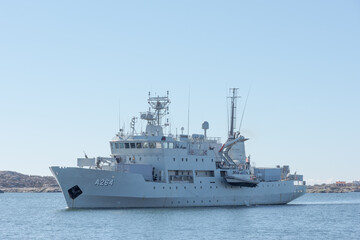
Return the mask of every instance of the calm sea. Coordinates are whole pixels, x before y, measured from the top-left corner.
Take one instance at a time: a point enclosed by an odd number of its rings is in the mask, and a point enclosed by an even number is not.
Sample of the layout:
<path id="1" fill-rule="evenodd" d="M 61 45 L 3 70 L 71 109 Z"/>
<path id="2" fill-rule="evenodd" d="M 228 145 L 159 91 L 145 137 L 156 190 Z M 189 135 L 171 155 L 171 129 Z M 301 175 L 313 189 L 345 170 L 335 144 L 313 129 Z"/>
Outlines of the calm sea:
<path id="1" fill-rule="evenodd" d="M 130 209 L 108 210 L 68 210 L 61 193 L 6 193 L 0 195 L 0 239 L 158 239 L 280 239 L 360 239 L 360 193 L 330 194 L 307 194 L 288 205 L 276 206 L 192 208 L 170 209 Z"/>

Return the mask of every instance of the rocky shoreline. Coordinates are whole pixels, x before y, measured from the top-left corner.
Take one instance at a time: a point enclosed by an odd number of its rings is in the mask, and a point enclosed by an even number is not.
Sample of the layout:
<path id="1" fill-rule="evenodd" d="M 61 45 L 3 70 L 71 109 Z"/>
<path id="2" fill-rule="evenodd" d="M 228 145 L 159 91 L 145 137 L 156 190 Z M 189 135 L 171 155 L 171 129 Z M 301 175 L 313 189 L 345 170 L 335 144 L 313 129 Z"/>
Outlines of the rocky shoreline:
<path id="1" fill-rule="evenodd" d="M 0 193 L 9 192 L 25 193 L 27 192 L 40 193 L 57 192 L 61 192 L 60 188 L 54 177 L 50 176 L 46 176 L 26 175 L 19 173 L 11 171 L 0 171 Z M 322 184 L 320 185 L 307 186 L 307 193 L 341 193 L 356 192 L 360 192 L 360 185 L 347 184 L 344 186 L 338 186 L 335 184 Z"/>
<path id="2" fill-rule="evenodd" d="M 27 175 L 11 171 L 0 171 L 0 192 L 37 192 L 41 193 L 42 192 L 62 192 L 54 177 L 49 176 L 45 176 Z"/>
<path id="3" fill-rule="evenodd" d="M 338 186 L 335 184 L 323 184 L 319 185 L 307 186 L 307 193 L 343 193 L 356 192 L 360 192 L 360 186 L 358 185 L 354 185 L 350 183 L 349 183 L 344 186 Z"/>

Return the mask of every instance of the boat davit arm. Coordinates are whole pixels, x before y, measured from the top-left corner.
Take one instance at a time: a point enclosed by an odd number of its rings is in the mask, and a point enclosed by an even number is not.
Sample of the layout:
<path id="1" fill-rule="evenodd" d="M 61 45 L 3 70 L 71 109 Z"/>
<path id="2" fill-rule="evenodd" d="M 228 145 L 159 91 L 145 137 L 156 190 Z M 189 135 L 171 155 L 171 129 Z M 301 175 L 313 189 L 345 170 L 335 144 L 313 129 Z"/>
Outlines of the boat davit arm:
<path id="1" fill-rule="evenodd" d="M 237 143 L 243 141 L 248 140 L 241 136 L 240 134 L 240 136 L 232 140 L 228 139 L 226 143 L 225 142 L 221 148 L 220 147 L 219 153 L 220 157 L 231 167 L 236 167 L 236 165 L 235 163 L 228 154 L 228 153 L 232 147 L 233 146 Z"/>

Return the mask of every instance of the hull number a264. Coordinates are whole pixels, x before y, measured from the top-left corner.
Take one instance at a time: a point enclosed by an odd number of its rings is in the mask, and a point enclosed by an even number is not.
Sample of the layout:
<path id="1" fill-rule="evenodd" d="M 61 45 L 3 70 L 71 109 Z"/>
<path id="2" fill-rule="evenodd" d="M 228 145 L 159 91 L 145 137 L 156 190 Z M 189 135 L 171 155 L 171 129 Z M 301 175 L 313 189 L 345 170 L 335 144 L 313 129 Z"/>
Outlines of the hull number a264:
<path id="1" fill-rule="evenodd" d="M 114 181 L 113 179 L 97 179 L 95 182 L 95 186 L 112 186 Z"/>

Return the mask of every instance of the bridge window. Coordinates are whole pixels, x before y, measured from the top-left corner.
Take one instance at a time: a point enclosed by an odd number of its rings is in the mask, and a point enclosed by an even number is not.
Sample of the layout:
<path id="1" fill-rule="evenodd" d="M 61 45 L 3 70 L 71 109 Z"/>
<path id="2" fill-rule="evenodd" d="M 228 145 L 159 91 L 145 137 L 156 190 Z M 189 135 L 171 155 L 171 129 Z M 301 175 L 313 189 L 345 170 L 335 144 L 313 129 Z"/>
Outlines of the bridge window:
<path id="1" fill-rule="evenodd" d="M 143 144 L 142 142 L 142 147 L 145 148 L 149 148 L 149 143 L 148 142 L 144 142 Z"/>
<path id="2" fill-rule="evenodd" d="M 119 143 L 120 148 L 124 148 L 124 143 Z"/>
<path id="3" fill-rule="evenodd" d="M 156 142 L 156 148 L 160 149 L 162 144 L 160 142 Z"/>
<path id="4" fill-rule="evenodd" d="M 135 148 L 135 143 L 133 142 L 131 142 L 130 145 L 131 148 Z"/>
<path id="5" fill-rule="evenodd" d="M 136 144 L 136 148 L 142 148 L 142 144 L 139 142 L 137 143 Z"/>
<path id="6" fill-rule="evenodd" d="M 125 147 L 126 149 L 130 148 L 130 144 L 129 143 L 125 143 Z"/>
<path id="7" fill-rule="evenodd" d="M 119 149 L 119 143 L 115 143 L 115 148 L 118 149 Z"/>
<path id="8" fill-rule="evenodd" d="M 172 149 L 174 148 L 174 143 L 170 142 L 169 143 L 169 148 Z"/>
<path id="9" fill-rule="evenodd" d="M 149 142 L 149 148 L 155 148 L 155 143 L 153 142 Z"/>

